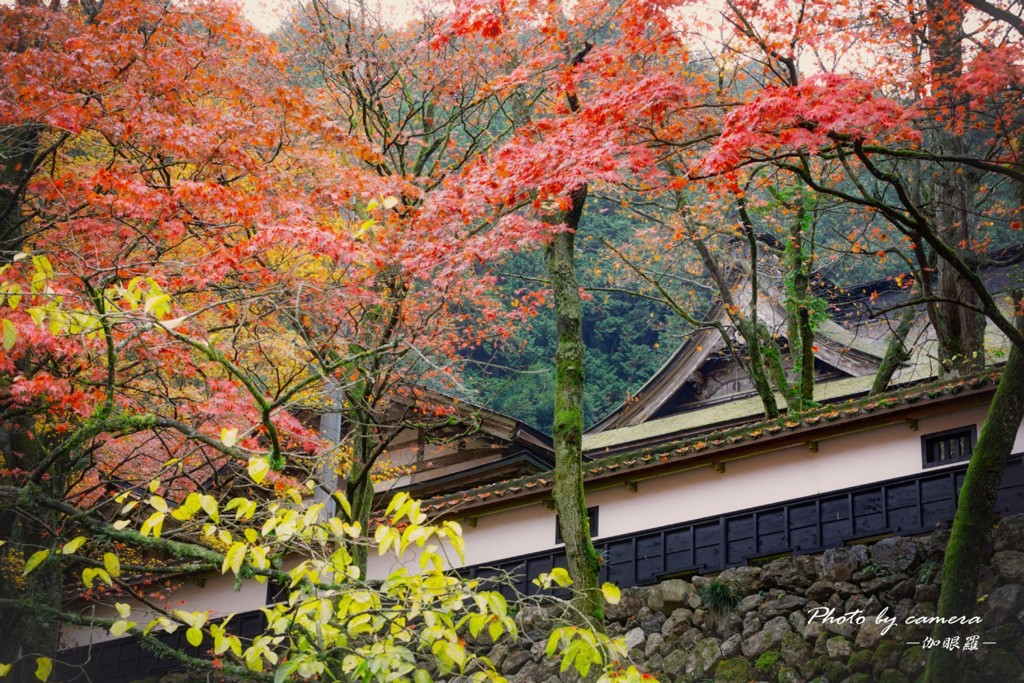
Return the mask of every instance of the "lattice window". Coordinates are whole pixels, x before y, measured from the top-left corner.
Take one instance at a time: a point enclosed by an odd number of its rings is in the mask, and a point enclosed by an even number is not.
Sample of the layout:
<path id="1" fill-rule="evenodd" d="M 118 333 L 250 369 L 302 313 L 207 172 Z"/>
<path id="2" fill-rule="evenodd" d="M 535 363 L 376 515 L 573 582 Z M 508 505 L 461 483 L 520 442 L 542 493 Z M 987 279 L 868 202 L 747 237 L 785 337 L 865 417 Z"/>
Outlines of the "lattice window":
<path id="1" fill-rule="evenodd" d="M 922 463 L 924 468 L 935 467 L 958 462 L 966 461 L 971 458 L 976 439 L 976 426 L 971 426 L 930 434 L 922 437 Z"/>

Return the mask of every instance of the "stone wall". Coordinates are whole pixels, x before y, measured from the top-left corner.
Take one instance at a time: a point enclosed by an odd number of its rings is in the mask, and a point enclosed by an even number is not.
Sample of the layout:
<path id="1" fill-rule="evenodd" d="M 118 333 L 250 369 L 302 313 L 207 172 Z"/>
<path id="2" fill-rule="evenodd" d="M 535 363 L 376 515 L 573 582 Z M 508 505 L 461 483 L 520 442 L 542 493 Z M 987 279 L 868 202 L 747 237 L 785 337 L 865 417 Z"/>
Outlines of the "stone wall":
<path id="1" fill-rule="evenodd" d="M 941 561 L 949 531 L 941 530 L 924 537 L 884 539 L 874 544 L 836 548 L 815 556 L 782 557 L 759 567 L 748 566 L 726 570 L 717 575 L 668 580 L 656 586 L 624 589 L 620 603 L 607 609 L 609 634 L 624 637 L 636 665 L 667 683 L 745 683 L 749 681 L 839 683 L 911 683 L 923 673 L 927 651 L 922 644 L 931 632 L 930 626 L 906 623 L 933 617 L 941 583 Z M 996 530 L 981 580 L 978 615 L 982 622 L 960 626 L 958 648 L 968 664 L 963 682 L 1001 683 L 1022 680 L 1024 661 L 1024 514 L 1005 519 Z M 513 683 L 583 683 L 572 668 L 560 674 L 558 662 L 543 656 L 547 638 L 553 624 L 554 607 L 528 606 L 516 614 L 523 638 L 513 644 L 504 639 L 493 645 L 484 635 L 475 643 Z M 176 673 L 148 680 L 144 683 L 189 683 L 192 674 Z M 977 651 L 962 651 L 971 636 L 979 641 Z M 895 621 L 888 631 L 879 616 Z"/>
<path id="2" fill-rule="evenodd" d="M 783 557 L 762 565 L 729 569 L 716 575 L 670 580 L 658 585 L 624 590 L 621 602 L 608 610 L 609 633 L 624 637 L 638 666 L 668 683 L 774 681 L 781 683 L 811 681 L 834 683 L 872 681 L 899 683 L 914 681 L 923 673 L 931 627 L 925 622 L 934 612 L 942 579 L 941 566 L 948 530 L 939 530 L 925 537 L 884 539 L 872 545 L 858 545 L 829 550 L 820 555 Z M 1024 514 L 1005 519 L 996 530 L 980 583 L 978 615 L 982 622 L 958 626 L 959 642 L 933 645 L 958 649 L 969 665 L 962 680 L 998 683 L 1021 680 L 1024 658 Z M 512 683 L 577 683 L 574 672 L 559 674 L 557 662 L 544 660 L 544 638 L 550 626 L 550 611 L 528 606 L 517 615 L 526 638 L 519 644 L 498 643 L 488 653 Z M 965 651 L 973 643 L 978 650 Z"/>

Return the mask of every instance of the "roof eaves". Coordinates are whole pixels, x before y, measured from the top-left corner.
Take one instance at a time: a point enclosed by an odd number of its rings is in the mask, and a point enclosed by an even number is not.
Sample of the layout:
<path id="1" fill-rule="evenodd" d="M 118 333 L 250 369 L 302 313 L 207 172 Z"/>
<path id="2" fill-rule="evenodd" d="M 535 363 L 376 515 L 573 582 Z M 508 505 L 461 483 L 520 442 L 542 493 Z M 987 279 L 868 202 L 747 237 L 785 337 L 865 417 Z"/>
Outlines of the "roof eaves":
<path id="1" fill-rule="evenodd" d="M 660 445 L 608 456 L 584 464 L 584 476 L 588 486 L 598 485 L 611 479 L 631 479 L 652 477 L 655 470 L 675 469 L 697 460 L 706 461 L 743 456 L 784 447 L 791 444 L 850 432 L 866 423 L 916 408 L 923 402 L 929 405 L 948 402 L 963 394 L 978 399 L 992 392 L 999 375 L 999 371 L 987 371 L 967 377 L 913 386 L 887 393 L 819 407 L 798 415 L 781 417 L 664 443 Z M 450 515 L 482 512 L 486 508 L 524 504 L 536 498 L 548 497 L 553 486 L 554 472 L 544 472 L 423 501 L 423 511 Z"/>

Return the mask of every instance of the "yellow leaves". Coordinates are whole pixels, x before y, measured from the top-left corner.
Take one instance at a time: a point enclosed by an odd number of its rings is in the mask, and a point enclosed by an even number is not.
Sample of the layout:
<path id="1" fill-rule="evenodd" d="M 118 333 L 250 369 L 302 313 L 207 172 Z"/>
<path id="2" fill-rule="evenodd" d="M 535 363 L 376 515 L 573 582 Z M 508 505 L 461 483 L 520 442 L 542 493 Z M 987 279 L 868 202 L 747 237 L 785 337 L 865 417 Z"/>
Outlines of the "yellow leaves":
<path id="1" fill-rule="evenodd" d="M 48 657 L 38 657 L 36 660 L 36 666 L 35 675 L 37 679 L 44 682 L 48 680 L 52 670 L 52 660 Z"/>
<path id="2" fill-rule="evenodd" d="M 0 663 L 0 677 L 5 677 L 9 673 L 13 666 L 13 664 L 6 664 Z"/>
<path id="3" fill-rule="evenodd" d="M 159 512 L 165 514 L 169 513 L 169 508 L 166 502 L 162 497 L 154 495 L 150 497 L 149 502 L 152 507 Z"/>
<path id="4" fill-rule="evenodd" d="M 237 442 L 238 432 L 238 428 L 222 428 L 220 438 L 221 441 L 226 447 L 231 448 L 235 446 Z M 250 469 L 251 467 L 251 461 L 250 463 Z"/>
<path id="5" fill-rule="evenodd" d="M 115 603 L 115 607 L 121 619 L 114 622 L 109 629 L 110 634 L 115 637 L 118 637 L 129 631 L 137 623 L 127 619 L 131 616 L 131 606 L 125 603 Z"/>
<path id="6" fill-rule="evenodd" d="M 54 277 L 54 269 L 48 259 L 42 255 L 32 257 L 32 261 L 34 268 L 34 272 L 31 279 L 31 288 L 34 293 L 41 293 L 45 291 L 47 287 L 47 281 Z"/>
<path id="7" fill-rule="evenodd" d="M 64 555 L 69 555 L 73 554 L 84 545 L 87 539 L 83 536 L 79 536 L 68 542 L 63 545 L 60 553 Z"/>
<path id="8" fill-rule="evenodd" d="M 187 612 L 183 610 L 175 610 L 174 615 L 177 619 L 186 625 L 192 627 L 200 628 L 205 624 L 209 614 L 205 612 Z"/>
<path id="9" fill-rule="evenodd" d="M 595 632 L 589 629 L 572 626 L 555 628 L 549 637 L 546 648 L 546 653 L 549 657 L 558 652 L 561 660 L 561 671 L 565 672 L 570 666 L 574 666 L 581 677 L 586 678 L 593 664 L 601 665 L 605 663 L 605 652 L 614 650 L 612 643 L 607 636 Z"/>
<path id="10" fill-rule="evenodd" d="M 17 330 L 13 323 L 6 318 L 2 320 L 2 344 L 5 351 L 10 351 L 14 346 L 16 344 L 18 335 Z"/>
<path id="11" fill-rule="evenodd" d="M 222 565 L 222 574 L 227 573 L 229 568 L 237 577 L 241 569 L 248 548 L 247 544 L 240 542 L 235 542 L 225 555 Z"/>
<path id="12" fill-rule="evenodd" d="M 272 637 L 265 635 L 261 635 L 254 640 L 252 645 L 243 652 L 242 656 L 247 666 L 250 670 L 259 672 L 263 670 L 263 659 L 265 659 L 271 664 L 276 664 L 278 660 L 278 655 L 270 647 L 276 645 L 282 641 L 282 637 Z"/>
<path id="13" fill-rule="evenodd" d="M 146 536 L 151 534 L 157 538 L 161 535 L 163 523 L 166 517 L 165 513 L 157 511 L 150 515 L 141 526 L 140 531 L 141 535 Z"/>
<path id="14" fill-rule="evenodd" d="M 202 494 L 200 497 L 200 503 L 201 507 L 207 514 L 214 523 L 219 523 L 219 513 L 216 499 L 210 495 Z"/>
<path id="15" fill-rule="evenodd" d="M 248 549 L 252 558 L 252 562 L 255 567 L 262 570 L 270 568 L 270 563 L 267 556 L 267 549 L 261 546 L 253 545 Z"/>
<path id="16" fill-rule="evenodd" d="M 186 612 L 183 610 L 174 610 L 174 616 L 189 627 L 186 633 L 186 638 L 189 643 L 197 648 L 202 642 L 203 638 L 202 628 L 205 624 L 209 616 L 207 612 Z"/>
<path id="17" fill-rule="evenodd" d="M 223 654 L 230 649 L 235 656 L 241 657 L 242 652 L 240 639 L 233 635 L 227 634 L 226 627 L 227 620 L 219 624 L 211 624 L 210 628 L 210 632 L 214 639 L 214 650 L 213 654 L 216 656 Z"/>
<path id="18" fill-rule="evenodd" d="M 621 591 L 617 586 L 609 582 L 605 582 L 601 587 L 601 591 L 605 601 L 612 605 L 618 604 L 621 598 Z"/>
<path id="19" fill-rule="evenodd" d="M 42 550 L 33 553 L 25 564 L 22 574 L 22 576 L 26 576 L 39 566 L 44 561 L 50 556 L 50 549 Z"/>
<path id="20" fill-rule="evenodd" d="M 182 316 L 164 321 L 162 321 L 160 325 L 163 329 L 171 331 L 175 330 L 178 327 L 186 320 L 188 316 Z"/>
<path id="21" fill-rule="evenodd" d="M 574 583 L 567 570 L 561 567 L 556 567 L 549 573 L 540 573 L 533 581 L 533 583 L 545 589 L 550 589 L 552 584 L 556 584 L 560 587 L 568 587 Z"/>
<path id="22" fill-rule="evenodd" d="M 224 508 L 225 512 L 235 510 L 235 520 L 239 521 L 243 519 L 248 520 L 255 514 L 258 508 L 258 504 L 254 501 L 245 498 L 237 497 L 230 500 Z"/>
<path id="23" fill-rule="evenodd" d="M 0 287 L 0 294 L 6 295 L 6 303 L 12 310 L 16 310 L 22 298 L 22 287 L 16 283 L 3 283 Z"/>
<path id="24" fill-rule="evenodd" d="M 393 543 L 397 549 L 400 538 L 400 534 L 397 529 L 386 525 L 379 525 L 375 530 L 374 537 L 375 541 L 378 545 L 378 551 L 379 555 L 385 554 Z"/>
<path id="25" fill-rule="evenodd" d="M 96 578 L 100 578 L 105 583 L 109 586 L 113 585 L 112 580 L 109 574 L 106 570 L 98 568 L 85 568 L 82 573 L 82 581 L 86 588 L 91 588 Z"/>
<path id="26" fill-rule="evenodd" d="M 420 510 L 421 502 L 412 498 L 406 492 L 400 492 L 393 497 L 386 510 L 385 514 L 392 516 L 392 523 L 397 525 L 404 517 L 414 524 L 423 524 L 427 517 Z"/>
<path id="27" fill-rule="evenodd" d="M 216 500 L 212 496 L 191 491 L 182 504 L 170 514 L 175 519 L 181 521 L 190 521 L 201 508 L 217 523 L 219 517 Z"/>
<path id="28" fill-rule="evenodd" d="M 271 468 L 268 457 L 257 456 L 249 459 L 248 466 L 248 473 L 251 479 L 257 484 L 261 484 L 265 479 Z"/>
<path id="29" fill-rule="evenodd" d="M 103 561 L 106 571 L 110 577 L 116 578 L 120 576 L 121 570 L 119 558 L 113 553 L 108 552 L 104 554 Z"/>
<path id="30" fill-rule="evenodd" d="M 335 517 L 333 517 L 327 520 L 328 527 L 334 536 L 338 538 L 342 538 L 346 536 L 353 538 L 358 538 L 361 532 L 361 525 L 357 522 L 350 524 L 345 523 Z"/>
<path id="31" fill-rule="evenodd" d="M 447 520 L 442 525 L 440 535 L 446 538 L 459 557 L 461 561 L 465 562 L 465 542 L 462 536 L 461 526 L 455 520 Z"/>
<path id="32" fill-rule="evenodd" d="M 362 222 L 353 237 L 358 240 L 363 238 L 376 224 L 374 220 L 369 219 Z"/>
<path id="33" fill-rule="evenodd" d="M 144 312 L 148 314 L 151 313 L 159 320 L 166 316 L 170 311 L 170 306 L 171 298 L 168 294 L 160 292 L 146 297 L 144 304 Z"/>

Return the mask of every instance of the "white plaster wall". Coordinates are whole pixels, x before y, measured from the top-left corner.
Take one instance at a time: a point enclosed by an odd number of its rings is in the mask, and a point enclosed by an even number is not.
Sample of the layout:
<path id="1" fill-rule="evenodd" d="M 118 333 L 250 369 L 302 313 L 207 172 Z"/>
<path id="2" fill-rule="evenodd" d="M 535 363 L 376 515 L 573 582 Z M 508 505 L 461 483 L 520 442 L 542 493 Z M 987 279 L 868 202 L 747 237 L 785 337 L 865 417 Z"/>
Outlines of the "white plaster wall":
<path id="1" fill-rule="evenodd" d="M 588 506 L 599 506 L 599 538 L 618 535 L 850 487 L 922 472 L 921 437 L 927 434 L 976 424 L 980 433 L 986 408 L 982 406 L 944 415 L 919 419 L 917 431 L 904 422 L 819 442 L 816 454 L 802 445 L 725 463 L 725 473 L 719 473 L 707 466 L 638 482 L 636 493 L 621 485 L 588 493 Z M 463 526 L 467 548 L 466 565 L 471 565 L 554 548 L 555 514 L 538 501 L 530 506 L 479 517 L 476 527 Z M 1019 428 L 1014 452 L 1024 451 L 1024 430 Z M 377 578 L 388 564 L 371 564 L 370 575 Z"/>
<path id="2" fill-rule="evenodd" d="M 211 611 L 210 620 L 231 614 L 255 610 L 266 604 L 266 585 L 251 580 L 242 582 L 240 589 L 235 591 L 234 574 L 214 575 L 202 580 L 184 582 L 172 591 L 167 604 L 173 610 L 178 609 L 190 612 L 197 611 Z M 67 626 L 61 630 L 61 647 L 66 648 L 107 641 L 112 638 L 107 630 Z M 112 603 L 119 602 L 131 604 L 133 608 L 130 620 L 137 622 L 140 627 L 145 627 L 155 615 L 151 610 L 133 600 L 110 598 L 111 607 L 96 607 L 94 616 L 112 618 L 118 616 Z"/>

